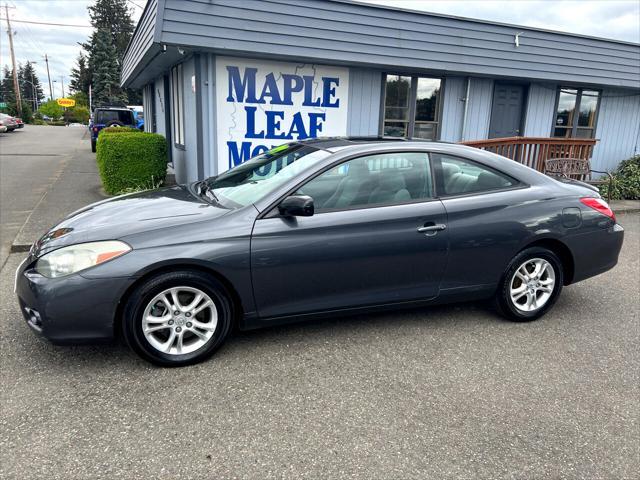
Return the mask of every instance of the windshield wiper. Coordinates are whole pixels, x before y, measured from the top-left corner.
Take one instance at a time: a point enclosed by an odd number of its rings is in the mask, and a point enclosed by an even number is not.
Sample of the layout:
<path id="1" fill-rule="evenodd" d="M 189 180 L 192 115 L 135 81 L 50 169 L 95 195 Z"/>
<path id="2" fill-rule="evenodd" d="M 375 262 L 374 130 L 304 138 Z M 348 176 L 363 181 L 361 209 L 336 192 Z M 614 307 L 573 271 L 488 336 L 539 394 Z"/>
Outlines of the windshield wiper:
<path id="1" fill-rule="evenodd" d="M 198 195 L 200 196 L 204 195 L 211 200 L 217 203 L 218 203 L 218 199 L 217 197 L 206 181 L 202 181 L 197 184 L 196 189 Z"/>

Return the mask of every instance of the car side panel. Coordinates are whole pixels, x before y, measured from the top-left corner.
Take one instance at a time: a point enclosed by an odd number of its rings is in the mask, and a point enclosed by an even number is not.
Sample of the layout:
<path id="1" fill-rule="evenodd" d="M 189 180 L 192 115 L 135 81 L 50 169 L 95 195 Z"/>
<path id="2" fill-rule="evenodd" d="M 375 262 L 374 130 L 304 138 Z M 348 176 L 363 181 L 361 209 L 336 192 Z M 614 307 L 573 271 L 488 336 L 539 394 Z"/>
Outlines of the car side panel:
<path id="1" fill-rule="evenodd" d="M 448 266 L 441 286 L 442 290 L 497 285 L 507 265 L 517 252 L 533 241 L 546 238 L 561 239 L 571 230 L 562 225 L 562 211 L 564 206 L 575 206 L 576 200 L 567 197 L 554 199 L 554 193 L 546 188 L 533 186 L 504 191 L 446 198 L 442 198 L 448 217 L 448 228 L 450 236 L 450 249 Z"/>

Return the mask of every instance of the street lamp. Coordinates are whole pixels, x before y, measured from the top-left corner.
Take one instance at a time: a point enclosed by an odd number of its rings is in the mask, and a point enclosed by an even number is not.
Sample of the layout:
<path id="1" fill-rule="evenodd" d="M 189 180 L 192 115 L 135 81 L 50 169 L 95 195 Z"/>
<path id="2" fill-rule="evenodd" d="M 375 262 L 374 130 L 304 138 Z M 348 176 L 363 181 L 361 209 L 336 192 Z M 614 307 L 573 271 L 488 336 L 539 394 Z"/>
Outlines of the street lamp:
<path id="1" fill-rule="evenodd" d="M 29 81 L 25 79 L 22 80 L 22 81 L 31 85 L 32 87 L 32 91 L 33 99 L 32 97 L 34 108 L 34 112 L 37 111 L 38 107 L 37 89 L 35 84 L 31 81 Z"/>

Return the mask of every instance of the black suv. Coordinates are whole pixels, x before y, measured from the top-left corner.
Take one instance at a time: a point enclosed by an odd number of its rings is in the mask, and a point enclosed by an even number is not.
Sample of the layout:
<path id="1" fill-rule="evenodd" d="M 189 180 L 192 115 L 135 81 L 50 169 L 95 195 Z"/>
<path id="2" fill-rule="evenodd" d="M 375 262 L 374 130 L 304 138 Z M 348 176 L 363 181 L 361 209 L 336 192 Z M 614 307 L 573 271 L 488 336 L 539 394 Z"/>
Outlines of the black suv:
<path id="1" fill-rule="evenodd" d="M 90 124 L 91 138 L 91 148 L 92 152 L 96 152 L 96 143 L 100 130 L 107 127 L 127 127 L 136 128 L 136 121 L 134 113 L 131 109 L 120 107 L 99 107 L 94 110 Z"/>

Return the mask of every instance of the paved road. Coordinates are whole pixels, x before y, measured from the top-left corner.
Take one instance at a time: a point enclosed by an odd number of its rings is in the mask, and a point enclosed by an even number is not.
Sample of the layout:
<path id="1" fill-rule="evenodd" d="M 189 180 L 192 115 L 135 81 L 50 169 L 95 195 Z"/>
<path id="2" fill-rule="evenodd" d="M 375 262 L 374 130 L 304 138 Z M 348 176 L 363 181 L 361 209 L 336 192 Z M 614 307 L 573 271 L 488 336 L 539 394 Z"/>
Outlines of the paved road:
<path id="1" fill-rule="evenodd" d="M 515 324 L 500 320 L 478 303 L 396 313 L 349 317 L 235 335 L 208 363 L 181 369 L 157 369 L 141 361 L 121 346 L 54 347 L 34 337 L 22 320 L 12 296 L 13 272 L 22 257 L 12 253 L 0 277 L 0 366 L 1 372 L 0 479 L 147 479 L 306 478 L 310 479 L 541 478 L 635 479 L 640 468 L 639 397 L 640 340 L 639 336 L 640 214 L 619 217 L 628 232 L 619 266 L 611 272 L 565 289 L 553 312 L 534 324 Z"/>
<path id="2" fill-rule="evenodd" d="M 29 244 L 35 240 L 34 236 L 40 233 L 64 215 L 85 204 L 100 198 L 98 194 L 99 184 L 95 175 L 95 154 L 91 154 L 88 140 L 86 138 L 87 130 L 83 128 L 38 126 L 29 126 L 11 133 L 0 134 L 0 266 L 6 261 L 12 243 Z M 91 181 L 95 192 L 79 196 L 69 197 L 65 188 L 60 188 L 58 182 L 64 172 L 70 170 L 74 173 L 64 179 L 70 182 L 69 189 L 76 182 Z M 51 207 L 46 209 L 46 218 L 37 218 L 41 210 L 37 208 L 46 202 L 57 207 L 52 211 Z M 31 217 L 30 225 L 36 228 L 26 232 L 23 227 L 26 220 Z"/>

